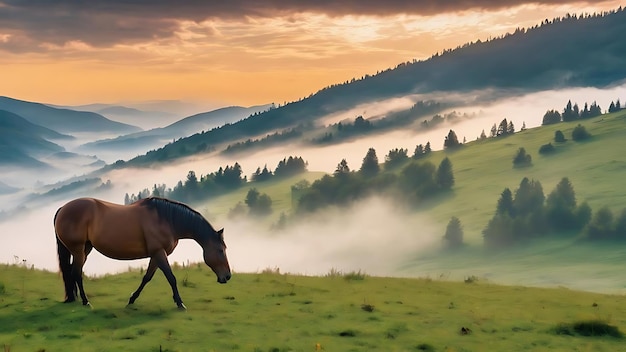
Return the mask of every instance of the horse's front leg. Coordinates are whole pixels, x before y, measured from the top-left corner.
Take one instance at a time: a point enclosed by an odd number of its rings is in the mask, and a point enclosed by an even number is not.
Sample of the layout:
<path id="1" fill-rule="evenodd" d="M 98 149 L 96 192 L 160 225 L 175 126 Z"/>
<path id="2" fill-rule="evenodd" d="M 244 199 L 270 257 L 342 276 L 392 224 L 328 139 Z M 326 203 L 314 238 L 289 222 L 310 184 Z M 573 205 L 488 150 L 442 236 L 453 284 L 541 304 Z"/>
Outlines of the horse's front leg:
<path id="1" fill-rule="evenodd" d="M 157 264 L 154 258 L 151 258 L 148 267 L 144 276 L 141 283 L 138 288 L 131 296 L 128 303 L 130 305 L 134 303 L 135 301 L 139 296 L 145 286 L 153 277 L 155 273 L 157 268 Z"/>
<path id="2" fill-rule="evenodd" d="M 158 268 L 162 270 L 170 285 L 173 293 L 173 299 L 177 305 L 179 309 L 186 310 L 178 291 L 176 279 L 172 271 L 169 263 L 167 257 L 165 250 L 162 250 L 153 256 L 151 260 L 155 260 Z"/>

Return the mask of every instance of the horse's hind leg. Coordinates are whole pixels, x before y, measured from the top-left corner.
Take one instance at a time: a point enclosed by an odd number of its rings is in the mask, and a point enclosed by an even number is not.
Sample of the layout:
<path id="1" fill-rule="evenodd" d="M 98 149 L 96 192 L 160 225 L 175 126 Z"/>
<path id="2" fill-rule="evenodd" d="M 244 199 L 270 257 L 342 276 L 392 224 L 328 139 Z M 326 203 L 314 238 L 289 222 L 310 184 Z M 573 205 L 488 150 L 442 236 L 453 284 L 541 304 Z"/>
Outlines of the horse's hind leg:
<path id="1" fill-rule="evenodd" d="M 89 302 L 85 293 L 83 285 L 83 272 L 82 270 L 86 259 L 86 255 L 84 251 L 85 248 L 80 248 L 79 252 L 74 255 L 74 259 L 72 265 L 72 274 L 76 283 L 78 286 L 79 291 L 82 301 L 83 305 L 89 305 Z"/>
<path id="2" fill-rule="evenodd" d="M 133 304 L 138 297 L 145 286 L 153 277 L 156 271 L 157 267 L 156 261 L 152 258 L 149 263 L 148 267 L 140 285 L 136 291 L 132 294 L 129 300 L 128 305 Z"/>

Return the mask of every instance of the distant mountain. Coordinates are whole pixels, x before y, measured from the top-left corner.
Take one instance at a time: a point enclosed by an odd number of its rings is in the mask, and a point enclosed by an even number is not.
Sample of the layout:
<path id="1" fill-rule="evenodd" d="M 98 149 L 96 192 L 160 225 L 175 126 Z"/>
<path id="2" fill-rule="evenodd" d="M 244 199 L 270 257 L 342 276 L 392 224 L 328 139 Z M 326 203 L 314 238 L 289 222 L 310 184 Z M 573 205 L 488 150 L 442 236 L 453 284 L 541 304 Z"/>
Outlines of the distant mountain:
<path id="1" fill-rule="evenodd" d="M 111 150 L 129 151 L 133 150 L 142 153 L 146 151 L 163 145 L 174 140 L 185 137 L 226 124 L 238 121 L 257 113 L 268 110 L 271 105 L 261 105 L 250 107 L 239 107 L 235 106 L 222 108 L 215 110 L 190 116 L 167 126 L 162 128 L 157 128 L 118 137 L 113 139 L 109 139 L 92 142 L 81 146 L 81 150 L 90 151 L 96 151 L 104 149 Z"/>
<path id="2" fill-rule="evenodd" d="M 225 125 L 204 133 L 193 135 L 131 160 L 129 164 L 143 164 L 169 160 L 190 155 L 198 151 L 237 140 L 241 140 L 302 124 L 307 124 L 327 115 L 352 108 L 362 103 L 371 103 L 390 98 L 418 94 L 430 94 L 438 102 L 445 103 L 448 92 L 466 92 L 490 89 L 497 95 L 552 89 L 589 86 L 602 87 L 621 82 L 626 79 L 626 41 L 622 39 L 626 30 L 626 10 L 619 10 L 596 15 L 570 16 L 545 21 L 539 25 L 484 42 L 478 41 L 433 56 L 428 60 L 402 63 L 393 69 L 386 69 L 373 76 L 368 75 L 339 84 L 327 87 L 308 97 L 248 118 L 239 122 Z"/>
<path id="3" fill-rule="evenodd" d="M 62 134 L 50 129 L 30 122 L 24 118 L 18 115 L 8 111 L 0 110 L 0 128 L 7 130 L 14 130 L 22 133 L 40 137 L 49 140 L 70 140 L 75 139 L 73 136 Z"/>
<path id="4" fill-rule="evenodd" d="M 18 188 L 10 186 L 5 183 L 1 181 L 0 182 L 0 195 L 4 195 L 14 193 L 20 190 Z"/>
<path id="5" fill-rule="evenodd" d="M 23 101 L 6 97 L 0 97 L 0 109 L 14 113 L 35 124 L 57 131 L 66 133 L 81 132 L 105 132 L 123 134 L 140 131 L 141 129 L 135 126 L 112 121 L 97 113 L 76 111 L 68 109 L 61 109 L 38 103 Z"/>
<path id="6" fill-rule="evenodd" d="M 172 123 L 179 119 L 181 115 L 174 114 L 169 112 L 152 110 L 148 111 L 126 106 L 109 104 L 88 104 L 90 105 L 72 106 L 64 106 L 60 107 L 78 111 L 88 111 L 97 113 L 106 117 L 114 121 L 120 122 L 132 125 L 138 126 L 144 129 L 150 129 L 164 126 Z M 52 106 L 57 108 L 60 106 Z"/>
<path id="7" fill-rule="evenodd" d="M 19 116 L 8 111 L 0 110 L 0 164 L 30 167 L 43 167 L 47 165 L 36 158 L 48 155 L 58 152 L 64 151 L 64 148 L 46 139 L 65 139 L 73 137 L 60 134 L 49 129 L 31 123 Z"/>

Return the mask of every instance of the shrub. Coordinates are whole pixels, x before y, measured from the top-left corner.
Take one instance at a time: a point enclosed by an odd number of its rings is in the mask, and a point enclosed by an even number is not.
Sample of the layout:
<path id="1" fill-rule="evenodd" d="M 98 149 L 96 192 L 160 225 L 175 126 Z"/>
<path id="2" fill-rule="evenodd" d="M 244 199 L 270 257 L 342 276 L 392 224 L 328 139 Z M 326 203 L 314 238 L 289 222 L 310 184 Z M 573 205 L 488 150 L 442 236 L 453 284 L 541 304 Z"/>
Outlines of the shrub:
<path id="1" fill-rule="evenodd" d="M 554 140 L 555 142 L 560 143 L 565 142 L 566 140 L 564 135 L 562 131 L 558 130 L 556 132 L 555 130 Z"/>
<path id="2" fill-rule="evenodd" d="M 530 155 L 526 153 L 525 149 L 522 147 L 520 147 L 517 152 L 513 160 L 513 163 L 514 167 L 521 167 L 530 166 L 532 163 L 532 159 Z"/>
<path id="3" fill-rule="evenodd" d="M 547 154 L 551 153 L 555 151 L 555 147 L 550 143 L 542 145 L 539 149 L 539 154 Z"/>
<path id="4" fill-rule="evenodd" d="M 606 322 L 601 320 L 589 320 L 585 321 L 579 321 L 567 324 L 565 323 L 558 324 L 553 330 L 556 335 L 565 335 L 574 336 L 578 335 L 583 336 L 609 336 L 617 338 L 623 338 L 623 334 L 617 327 L 610 325 Z"/>
<path id="5" fill-rule="evenodd" d="M 582 141 L 590 138 L 591 134 L 585 129 L 585 127 L 580 124 L 578 124 L 574 129 L 572 132 L 572 139 L 575 141 Z"/>

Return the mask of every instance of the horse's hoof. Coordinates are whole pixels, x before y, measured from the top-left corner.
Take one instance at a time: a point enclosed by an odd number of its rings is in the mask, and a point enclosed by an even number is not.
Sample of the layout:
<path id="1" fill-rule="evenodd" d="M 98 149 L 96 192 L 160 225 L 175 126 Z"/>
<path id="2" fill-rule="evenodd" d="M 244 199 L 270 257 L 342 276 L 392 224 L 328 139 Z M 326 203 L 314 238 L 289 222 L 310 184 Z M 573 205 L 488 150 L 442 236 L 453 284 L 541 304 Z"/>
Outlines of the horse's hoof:
<path id="1" fill-rule="evenodd" d="M 91 302 L 83 302 L 83 306 L 87 307 L 91 309 L 93 308 L 90 303 Z"/>
<path id="2" fill-rule="evenodd" d="M 75 298 L 68 298 L 64 300 L 63 303 L 70 303 L 75 302 Z"/>
<path id="3" fill-rule="evenodd" d="M 182 311 L 186 311 L 187 310 L 186 306 L 182 303 L 178 304 L 178 310 Z"/>

